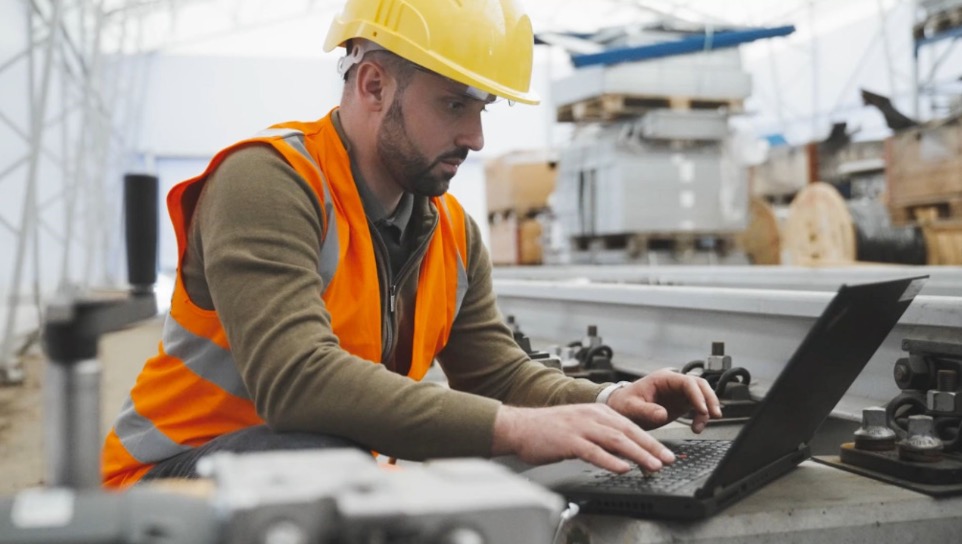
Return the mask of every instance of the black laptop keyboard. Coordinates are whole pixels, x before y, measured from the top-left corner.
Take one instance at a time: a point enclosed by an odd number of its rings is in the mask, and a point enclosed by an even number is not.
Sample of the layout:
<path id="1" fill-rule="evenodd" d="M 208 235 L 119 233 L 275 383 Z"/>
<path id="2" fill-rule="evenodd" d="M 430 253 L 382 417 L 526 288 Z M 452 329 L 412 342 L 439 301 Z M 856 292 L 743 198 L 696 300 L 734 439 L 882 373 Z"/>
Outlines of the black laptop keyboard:
<path id="1" fill-rule="evenodd" d="M 647 473 L 638 467 L 624 474 L 615 474 L 607 471 L 599 470 L 593 475 L 594 481 L 590 486 L 602 489 L 616 489 L 670 492 L 711 472 L 722 458 L 730 445 L 731 441 L 699 440 L 687 440 L 668 445 L 675 454 L 676 460 L 673 464 L 664 466 L 659 472 Z"/>

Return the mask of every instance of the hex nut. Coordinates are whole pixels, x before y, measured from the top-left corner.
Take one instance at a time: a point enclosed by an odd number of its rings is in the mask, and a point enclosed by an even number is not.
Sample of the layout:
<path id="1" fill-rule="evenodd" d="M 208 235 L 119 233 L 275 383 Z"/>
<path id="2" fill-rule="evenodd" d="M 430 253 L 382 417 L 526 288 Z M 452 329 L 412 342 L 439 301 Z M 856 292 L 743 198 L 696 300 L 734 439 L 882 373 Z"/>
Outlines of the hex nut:
<path id="1" fill-rule="evenodd" d="M 861 427 L 855 431 L 854 436 L 855 447 L 860 450 L 877 451 L 884 451 L 893 449 L 895 445 L 896 434 L 887 424 L 886 409 L 881 407 L 871 407 L 863 409 Z"/>
<path id="2" fill-rule="evenodd" d="M 908 432 L 906 437 L 897 444 L 899 458 L 906 461 L 919 462 L 936 462 L 942 459 L 943 442 L 935 432 L 934 421 L 932 417 L 927 415 L 913 415 L 908 417 Z"/>

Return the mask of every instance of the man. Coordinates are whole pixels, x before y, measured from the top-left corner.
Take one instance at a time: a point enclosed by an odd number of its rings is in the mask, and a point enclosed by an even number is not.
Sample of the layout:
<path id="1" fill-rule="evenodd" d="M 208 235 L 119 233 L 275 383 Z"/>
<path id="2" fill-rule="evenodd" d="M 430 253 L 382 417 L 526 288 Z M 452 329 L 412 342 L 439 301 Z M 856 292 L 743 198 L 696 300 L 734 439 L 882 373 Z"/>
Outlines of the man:
<path id="1" fill-rule="evenodd" d="M 167 198 L 180 252 L 175 290 L 158 355 L 147 362 L 104 446 L 104 485 L 118 488 L 149 478 L 193 476 L 196 459 L 215 450 L 244 451 L 325 447 L 359 447 L 406 459 L 459 456 L 517 455 L 523 462 L 540 463 L 578 457 L 618 473 L 636 463 L 651 471 L 673 461 L 672 454 L 642 429 L 662 425 L 693 408 L 695 432 L 720 413 L 717 400 L 705 381 L 663 370 L 631 384 L 598 384 L 572 379 L 529 360 L 500 318 L 491 289 L 490 262 L 476 226 L 446 189 L 467 154 L 483 147 L 481 112 L 498 97 L 532 104 L 538 100 L 529 90 L 533 41 L 529 20 L 512 0 L 482 0 L 473 2 L 349 0 L 329 31 L 324 48 L 347 47 L 339 67 L 345 82 L 341 105 L 316 123 L 285 123 L 219 153 L 204 173 L 175 187 Z M 436 358 L 447 376 L 451 389 L 419 381 Z"/>

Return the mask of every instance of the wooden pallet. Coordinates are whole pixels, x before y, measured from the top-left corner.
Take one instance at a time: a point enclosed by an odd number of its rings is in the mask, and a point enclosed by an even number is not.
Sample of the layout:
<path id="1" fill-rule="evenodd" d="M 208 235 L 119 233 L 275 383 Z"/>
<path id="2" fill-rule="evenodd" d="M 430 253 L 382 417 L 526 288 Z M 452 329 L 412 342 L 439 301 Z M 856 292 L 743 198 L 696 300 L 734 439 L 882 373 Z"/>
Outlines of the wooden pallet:
<path id="1" fill-rule="evenodd" d="M 557 121 L 562 122 L 602 122 L 639 116 L 656 109 L 686 110 L 711 110 L 724 109 L 737 112 L 743 111 L 743 101 L 739 99 L 707 99 L 688 97 L 610 94 L 600 96 L 561 106 L 557 109 Z"/>
<path id="2" fill-rule="evenodd" d="M 721 233 L 666 232 L 662 233 L 633 233 L 597 236 L 583 236 L 572 238 L 575 251 L 624 251 L 628 257 L 637 257 L 652 252 L 658 251 L 679 254 L 695 252 L 714 252 L 720 254 L 725 254 L 735 249 L 737 235 L 733 233 Z"/>
<path id="3" fill-rule="evenodd" d="M 923 222 L 920 224 L 926 244 L 928 265 L 962 265 L 962 219 Z"/>
<path id="4" fill-rule="evenodd" d="M 897 225 L 902 225 L 912 223 L 918 223 L 957 219 L 962 221 L 962 194 L 955 196 L 937 196 L 927 199 L 920 199 L 910 202 L 890 203 L 889 208 L 893 223 Z"/>
<path id="5" fill-rule="evenodd" d="M 962 217 L 962 117 L 900 131 L 887 139 L 885 146 L 887 196 L 893 219 L 898 225 L 915 220 L 915 210 L 928 207 L 938 208 L 938 217 Z"/>

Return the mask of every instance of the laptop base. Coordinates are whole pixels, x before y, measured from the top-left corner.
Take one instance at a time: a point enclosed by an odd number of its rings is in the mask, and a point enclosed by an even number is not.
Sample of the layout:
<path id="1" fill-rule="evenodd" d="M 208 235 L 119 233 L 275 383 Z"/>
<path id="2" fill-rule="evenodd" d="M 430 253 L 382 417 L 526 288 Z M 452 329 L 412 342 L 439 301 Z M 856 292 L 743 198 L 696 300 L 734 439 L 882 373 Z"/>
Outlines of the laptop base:
<path id="1" fill-rule="evenodd" d="M 609 490 L 602 493 L 594 493 L 576 487 L 568 490 L 562 485 L 555 489 L 570 501 L 577 503 L 583 513 L 591 514 L 612 515 L 643 519 L 690 521 L 707 518 L 790 471 L 811 456 L 808 448 L 802 448 L 797 451 L 783 457 L 743 479 L 726 488 L 717 490 L 713 493 L 708 490 L 700 489 L 692 495 L 681 495 L 663 494 L 641 495 L 626 491 Z"/>

